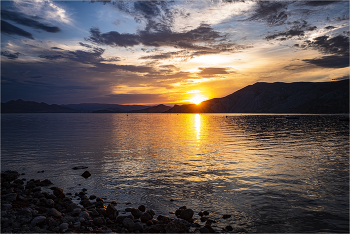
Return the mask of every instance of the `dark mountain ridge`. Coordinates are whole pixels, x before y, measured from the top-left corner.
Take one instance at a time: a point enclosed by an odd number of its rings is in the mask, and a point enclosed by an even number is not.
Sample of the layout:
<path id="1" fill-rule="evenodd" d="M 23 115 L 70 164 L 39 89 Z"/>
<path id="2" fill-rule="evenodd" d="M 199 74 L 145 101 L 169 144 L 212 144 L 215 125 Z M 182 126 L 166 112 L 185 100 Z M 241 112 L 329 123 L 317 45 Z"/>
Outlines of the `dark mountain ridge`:
<path id="1" fill-rule="evenodd" d="M 349 79 L 345 80 L 329 82 L 306 82 L 284 83 L 280 82 L 270 83 L 259 82 L 245 87 L 223 98 L 217 98 L 205 101 L 198 105 L 194 104 L 182 105 L 183 106 L 176 105 L 171 109 L 166 112 L 171 113 L 316 113 L 349 113 Z"/>
<path id="2" fill-rule="evenodd" d="M 21 99 L 17 99 L 19 100 L 12 100 L 8 102 L 4 103 L 1 103 L 1 113 L 75 113 L 79 111 L 69 108 L 54 104 L 50 105 L 46 103 L 42 102 L 40 103 L 32 101 L 24 101 Z"/>

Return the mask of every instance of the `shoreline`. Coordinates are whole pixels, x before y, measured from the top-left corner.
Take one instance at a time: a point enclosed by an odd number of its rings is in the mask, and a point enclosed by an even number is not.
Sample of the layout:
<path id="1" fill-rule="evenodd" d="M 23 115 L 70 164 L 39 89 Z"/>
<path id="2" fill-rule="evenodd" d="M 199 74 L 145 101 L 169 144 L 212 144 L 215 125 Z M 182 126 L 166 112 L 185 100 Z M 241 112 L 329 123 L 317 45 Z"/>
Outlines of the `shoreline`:
<path id="1" fill-rule="evenodd" d="M 229 232 L 243 232 L 246 230 L 235 230 L 230 224 L 221 230 L 216 225 L 219 221 L 211 218 L 209 211 L 195 211 L 185 206 L 180 207 L 174 212 L 169 212 L 177 217 L 169 217 L 161 214 L 157 215 L 153 209 L 148 209 L 143 205 L 131 204 L 138 207 L 129 207 L 124 210 L 116 210 L 117 201 L 105 202 L 103 198 L 99 198 L 94 195 L 87 196 L 87 188 L 75 193 L 65 193 L 60 187 L 55 187 L 50 180 L 19 179 L 20 175 L 17 171 L 6 171 L 1 173 L 1 200 L 2 204 L 1 215 L 1 232 L 4 233 L 75 233 L 206 233 Z M 192 218 L 196 212 L 201 218 L 198 220 Z M 226 213 L 221 219 L 226 219 L 232 216 Z M 43 188 L 49 188 L 52 192 L 43 191 Z M 72 200 L 80 200 L 79 205 Z"/>

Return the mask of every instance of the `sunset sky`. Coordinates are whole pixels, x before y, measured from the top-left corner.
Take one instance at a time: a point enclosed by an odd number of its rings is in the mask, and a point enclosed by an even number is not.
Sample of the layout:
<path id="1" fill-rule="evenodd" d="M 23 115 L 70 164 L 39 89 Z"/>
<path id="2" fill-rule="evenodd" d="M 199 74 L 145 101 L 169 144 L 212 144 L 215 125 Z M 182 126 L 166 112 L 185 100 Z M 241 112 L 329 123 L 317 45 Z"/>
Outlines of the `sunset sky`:
<path id="1" fill-rule="evenodd" d="M 216 0 L 158 1 L 113 1 L 109 2 L 71 1 L 16 0 L 1 2 L 1 102 L 19 99 L 57 104 L 93 103 L 138 104 L 144 105 L 186 103 L 225 96 L 255 82 L 316 82 L 343 79 L 349 76 L 349 1 L 223 1 Z"/>

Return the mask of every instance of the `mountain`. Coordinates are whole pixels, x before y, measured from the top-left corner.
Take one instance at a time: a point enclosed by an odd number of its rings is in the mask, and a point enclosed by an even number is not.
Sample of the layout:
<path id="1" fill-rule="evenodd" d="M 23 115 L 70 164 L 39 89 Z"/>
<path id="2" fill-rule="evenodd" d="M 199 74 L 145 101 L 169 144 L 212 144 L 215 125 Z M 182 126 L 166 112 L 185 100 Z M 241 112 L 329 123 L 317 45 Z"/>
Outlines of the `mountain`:
<path id="1" fill-rule="evenodd" d="M 349 113 L 349 79 L 345 80 L 328 82 L 307 82 L 285 83 L 278 82 L 274 83 L 265 83 L 261 82 L 250 85 L 227 96 L 222 98 L 217 98 L 205 101 L 198 105 L 194 104 L 182 105 L 177 105 L 165 112 L 172 113 L 316 113 Z"/>
<path id="2" fill-rule="evenodd" d="M 115 113 L 128 112 L 132 110 L 137 110 L 144 109 L 149 107 L 151 106 L 135 105 L 127 105 L 111 104 L 91 103 L 82 103 L 80 104 L 72 104 L 60 105 L 62 106 L 77 110 L 80 112 L 83 112 L 88 113 L 97 111 L 102 113 Z"/>
<path id="3" fill-rule="evenodd" d="M 47 104 L 42 102 L 41 103 L 30 101 L 24 101 L 20 99 L 16 100 L 12 100 L 8 102 L 4 103 L 1 103 L 1 113 L 76 113 L 77 111 L 73 109 L 54 104 L 52 105 Z"/>
<path id="4" fill-rule="evenodd" d="M 172 107 L 161 104 L 160 105 L 154 106 L 140 110 L 135 110 L 129 112 L 131 113 L 162 113 L 166 111 L 167 111 L 172 108 Z"/>

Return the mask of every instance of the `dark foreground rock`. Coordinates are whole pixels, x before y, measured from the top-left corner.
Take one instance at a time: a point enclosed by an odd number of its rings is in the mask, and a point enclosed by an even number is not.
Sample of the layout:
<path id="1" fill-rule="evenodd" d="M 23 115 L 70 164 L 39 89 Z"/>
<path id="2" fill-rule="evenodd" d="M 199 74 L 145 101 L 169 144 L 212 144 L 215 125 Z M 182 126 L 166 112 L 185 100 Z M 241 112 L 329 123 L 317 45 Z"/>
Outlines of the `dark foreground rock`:
<path id="1" fill-rule="evenodd" d="M 83 233 L 108 233 L 112 232 L 117 233 L 186 233 L 193 232 L 198 233 L 217 232 L 211 225 L 212 222 L 206 222 L 205 225 L 200 225 L 193 219 L 194 211 L 185 207 L 181 207 L 175 212 L 176 218 L 156 214 L 154 210 L 141 205 L 136 208 L 128 208 L 120 214 L 116 207 L 116 201 L 106 205 L 104 200 L 93 195 L 88 197 L 85 190 L 74 195 L 79 196 L 80 204 L 74 203 L 70 197 L 65 195 L 64 191 L 58 187 L 51 187 L 52 193 L 42 192 L 41 186 L 46 186 L 52 183 L 48 180 L 29 180 L 24 184 L 25 179 L 18 180 L 19 174 L 16 172 L 8 171 L 2 173 L 1 202 L 1 233 L 62 233 L 66 232 Z M 231 226 L 222 231 L 232 231 Z"/>

